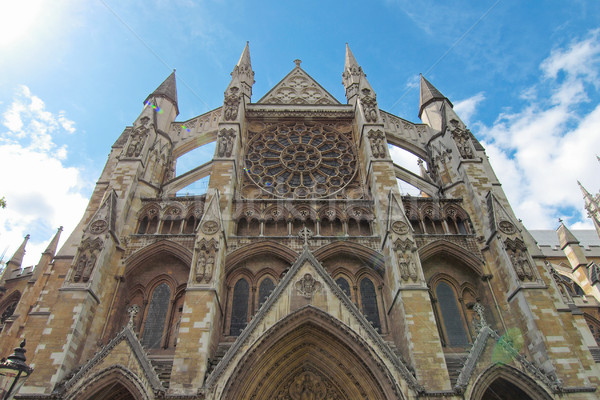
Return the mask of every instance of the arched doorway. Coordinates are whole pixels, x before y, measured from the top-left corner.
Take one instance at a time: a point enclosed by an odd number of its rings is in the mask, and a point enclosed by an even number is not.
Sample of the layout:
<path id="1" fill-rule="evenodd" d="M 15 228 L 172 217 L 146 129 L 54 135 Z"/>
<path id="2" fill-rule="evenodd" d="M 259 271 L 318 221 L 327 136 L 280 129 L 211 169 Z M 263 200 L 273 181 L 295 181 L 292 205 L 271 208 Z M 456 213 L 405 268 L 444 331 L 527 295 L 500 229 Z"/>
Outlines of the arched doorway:
<path id="1" fill-rule="evenodd" d="M 480 375 L 475 384 L 471 396 L 471 400 L 511 400 L 515 399 L 524 400 L 552 400 L 552 398 L 544 388 L 531 378 L 515 368 L 508 365 L 496 365 L 489 368 Z"/>
<path id="2" fill-rule="evenodd" d="M 486 390 L 483 395 L 482 400 L 512 400 L 516 399 L 525 400 L 534 400 L 517 386 L 503 378 L 498 378 L 491 383 Z"/>
<path id="3" fill-rule="evenodd" d="M 119 365 L 114 365 L 80 380 L 79 382 L 74 384 L 61 398 L 68 400 L 149 400 L 151 398 L 144 387 L 144 383 L 135 373 L 124 367 Z"/>
<path id="4" fill-rule="evenodd" d="M 113 382 L 97 390 L 88 400 L 138 400 L 124 385 L 119 382 Z"/>
<path id="5" fill-rule="evenodd" d="M 238 364 L 234 372 L 228 378 L 221 399 L 230 400 L 245 398 L 261 399 L 316 400 L 332 399 L 339 400 L 365 398 L 375 400 L 404 399 L 399 388 L 382 361 L 369 345 L 359 337 L 344 329 L 339 322 L 318 309 L 308 306 L 287 317 L 265 333 L 264 339 L 250 348 Z"/>

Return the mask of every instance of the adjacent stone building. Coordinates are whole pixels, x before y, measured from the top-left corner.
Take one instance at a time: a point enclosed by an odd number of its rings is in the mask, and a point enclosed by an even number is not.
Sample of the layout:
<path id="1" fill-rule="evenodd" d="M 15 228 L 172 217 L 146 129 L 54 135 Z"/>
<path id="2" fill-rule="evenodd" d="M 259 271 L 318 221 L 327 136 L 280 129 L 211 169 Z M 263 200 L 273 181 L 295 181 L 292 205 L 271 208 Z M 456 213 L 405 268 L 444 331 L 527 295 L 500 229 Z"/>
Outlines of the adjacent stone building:
<path id="1" fill-rule="evenodd" d="M 563 225 L 558 231 L 562 255 L 540 245 L 515 216 L 481 144 L 457 116 L 450 101 L 422 76 L 419 116 L 423 123 L 418 125 L 379 109 L 376 93 L 348 47 L 343 74 L 346 102 L 341 104 L 296 63 L 292 71 L 258 101 L 252 102 L 253 73 L 248 45 L 232 73 L 222 106 L 185 122 L 174 121 L 179 113 L 174 72 L 144 101 L 146 108 L 117 139 L 80 223 L 57 253 L 59 231 L 35 268 L 20 270 L 26 240 L 2 274 L 0 354 L 6 355 L 26 336 L 28 362 L 36 369 L 17 396 L 22 399 L 286 399 L 297 400 L 352 399 L 595 399 L 600 382 L 597 355 L 598 323 L 598 271 L 585 249 Z M 213 160 L 176 177 L 177 158 L 209 142 L 217 142 Z M 403 148 L 422 159 L 420 176 L 392 162 L 388 146 Z M 185 186 L 210 175 L 207 193 L 200 196 L 175 196 Z M 401 196 L 397 178 L 420 189 L 422 196 Z"/>

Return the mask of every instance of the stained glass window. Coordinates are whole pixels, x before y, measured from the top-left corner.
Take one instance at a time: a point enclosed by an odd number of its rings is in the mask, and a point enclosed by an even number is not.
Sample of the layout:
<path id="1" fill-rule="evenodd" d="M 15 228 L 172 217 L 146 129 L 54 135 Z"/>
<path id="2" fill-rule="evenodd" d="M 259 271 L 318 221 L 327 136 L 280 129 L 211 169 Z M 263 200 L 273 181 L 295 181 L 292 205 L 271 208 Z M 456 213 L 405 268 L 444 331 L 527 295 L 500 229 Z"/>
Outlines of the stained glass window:
<path id="1" fill-rule="evenodd" d="M 458 305 L 455 294 L 451 287 L 446 282 L 440 282 L 436 288 L 436 294 L 447 338 L 447 342 L 449 346 L 464 346 L 468 344 L 468 341 L 463 321 Z"/>
<path id="2" fill-rule="evenodd" d="M 345 278 L 341 277 L 338 277 L 340 278 L 336 279 L 336 283 L 346 295 L 350 298 L 351 298 L 351 293 L 350 286 L 348 282 Z"/>
<path id="3" fill-rule="evenodd" d="M 165 282 L 156 287 L 153 293 L 146 318 L 143 334 L 142 345 L 148 348 L 159 348 L 161 344 L 167 314 L 171 295 L 171 291 L 169 287 Z"/>
<path id="4" fill-rule="evenodd" d="M 378 309 L 376 293 L 374 285 L 371 280 L 367 278 L 363 278 L 360 284 L 360 288 L 362 305 L 362 311 L 368 320 L 378 332 L 381 332 L 381 326 Z"/>
<path id="5" fill-rule="evenodd" d="M 259 303 L 258 307 L 259 309 L 262 305 L 267 299 L 274 289 L 275 286 L 273 282 L 270 278 L 265 278 L 261 283 L 259 287 Z"/>
<path id="6" fill-rule="evenodd" d="M 243 279 L 238 280 L 234 287 L 232 301 L 232 308 L 230 328 L 230 335 L 234 336 L 238 336 L 246 326 L 247 322 L 248 314 L 249 286 L 246 280 L 242 278 Z"/>

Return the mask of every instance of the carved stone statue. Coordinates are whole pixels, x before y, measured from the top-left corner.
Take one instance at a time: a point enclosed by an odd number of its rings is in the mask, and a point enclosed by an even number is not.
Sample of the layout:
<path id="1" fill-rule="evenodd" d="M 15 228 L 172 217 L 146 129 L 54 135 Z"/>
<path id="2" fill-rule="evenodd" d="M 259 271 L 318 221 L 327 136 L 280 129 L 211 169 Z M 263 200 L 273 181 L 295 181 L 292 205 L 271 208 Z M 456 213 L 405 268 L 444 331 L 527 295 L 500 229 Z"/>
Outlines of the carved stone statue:
<path id="1" fill-rule="evenodd" d="M 368 135 L 370 141 L 372 153 L 375 158 L 384 158 L 386 155 L 385 137 L 384 133 L 380 130 L 371 130 Z"/>
<path id="2" fill-rule="evenodd" d="M 233 143 L 235 136 L 235 129 L 223 129 L 219 132 L 218 139 L 218 155 L 221 157 L 231 157 L 233 149 Z"/>
<path id="3" fill-rule="evenodd" d="M 206 261 L 205 252 L 203 249 L 199 255 L 199 256 L 196 268 L 196 281 L 199 282 L 203 279 L 205 271 L 206 265 Z"/>
<path id="4" fill-rule="evenodd" d="M 232 121 L 236 119 L 238 115 L 238 111 L 240 102 L 240 97 L 238 94 L 239 89 L 237 87 L 233 87 L 229 90 L 230 94 L 225 96 L 224 105 L 223 117 L 225 121 Z"/>

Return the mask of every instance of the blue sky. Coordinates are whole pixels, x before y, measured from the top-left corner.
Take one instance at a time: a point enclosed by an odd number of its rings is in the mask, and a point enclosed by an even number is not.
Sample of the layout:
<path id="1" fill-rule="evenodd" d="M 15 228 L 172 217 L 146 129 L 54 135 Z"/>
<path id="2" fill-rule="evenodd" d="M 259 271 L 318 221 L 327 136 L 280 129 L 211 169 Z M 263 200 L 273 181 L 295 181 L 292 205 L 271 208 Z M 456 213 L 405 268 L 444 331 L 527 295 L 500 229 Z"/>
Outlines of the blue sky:
<path id="1" fill-rule="evenodd" d="M 418 73 L 422 73 L 455 104 L 455 108 L 484 145 L 516 213 L 530 229 L 555 229 L 560 216 L 573 228 L 592 227 L 584 213 L 577 178 L 594 194 L 600 189 L 600 165 L 594 156 L 600 152 L 600 1 L 548 1 L 494 0 L 445 2 L 429 0 L 337 1 L 277 1 L 91 0 L 23 1 L 0 1 L 0 196 L 5 196 L 9 206 L 0 212 L 0 250 L 12 254 L 26 233 L 31 233 L 26 264 L 34 264 L 59 225 L 65 225 L 63 241 L 79 219 L 112 145 L 124 128 L 133 122 L 143 107 L 142 101 L 176 68 L 181 122 L 220 106 L 233 68 L 245 44 L 249 40 L 255 79 L 252 101 L 256 101 L 292 69 L 294 58 L 302 59 L 302 67 L 340 101 L 345 102 L 342 78 L 345 42 L 349 44 L 375 90 L 380 108 L 418 123 Z M 178 165 L 178 171 L 200 164 L 211 148 L 191 153 Z M 415 159 L 399 151 L 393 153 L 397 161 L 414 170 Z"/>

